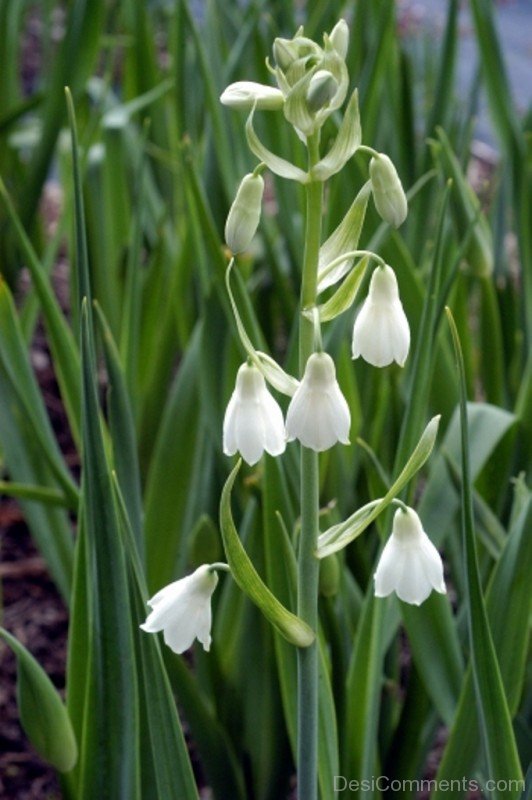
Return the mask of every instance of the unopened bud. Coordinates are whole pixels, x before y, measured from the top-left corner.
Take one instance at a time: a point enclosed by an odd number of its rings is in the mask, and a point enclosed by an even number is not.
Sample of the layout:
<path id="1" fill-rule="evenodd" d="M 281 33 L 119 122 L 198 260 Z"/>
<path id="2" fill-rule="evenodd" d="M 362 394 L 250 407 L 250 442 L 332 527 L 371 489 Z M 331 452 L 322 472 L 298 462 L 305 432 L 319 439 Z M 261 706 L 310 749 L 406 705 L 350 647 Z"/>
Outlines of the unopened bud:
<path id="1" fill-rule="evenodd" d="M 275 38 L 273 45 L 273 52 L 276 65 L 285 73 L 291 65 L 298 57 L 298 45 L 291 40 L 280 38 Z"/>
<path id="2" fill-rule="evenodd" d="M 311 112 L 315 112 L 328 105 L 337 92 L 338 84 L 332 73 L 326 70 L 318 70 L 311 78 L 307 92 L 307 104 L 308 108 Z"/>
<path id="3" fill-rule="evenodd" d="M 342 59 L 345 59 L 348 50 L 349 38 L 349 29 L 345 20 L 341 19 L 335 26 L 331 32 L 329 38 L 333 46 Z"/>
<path id="4" fill-rule="evenodd" d="M 261 176 L 250 173 L 243 178 L 228 215 L 225 227 L 225 240 L 227 245 L 233 253 L 240 253 L 248 248 L 256 232 L 260 220 L 262 199 L 264 188 L 264 182 Z"/>
<path id="5" fill-rule="evenodd" d="M 319 594 L 325 597 L 331 597 L 337 594 L 340 580 L 340 566 L 337 555 L 334 553 L 321 560 L 320 564 L 319 581 Z"/>
<path id="6" fill-rule="evenodd" d="M 395 167 L 389 157 L 384 154 L 379 154 L 370 161 L 369 170 L 375 206 L 382 219 L 394 227 L 399 227 L 404 221 L 407 215 L 408 207 L 407 199 Z"/>
<path id="7" fill-rule="evenodd" d="M 231 84 L 226 88 L 220 97 L 221 103 L 228 107 L 239 110 L 246 110 L 254 107 L 264 110 L 276 110 L 282 108 L 284 101 L 283 93 L 277 88 L 250 81 L 240 81 Z"/>

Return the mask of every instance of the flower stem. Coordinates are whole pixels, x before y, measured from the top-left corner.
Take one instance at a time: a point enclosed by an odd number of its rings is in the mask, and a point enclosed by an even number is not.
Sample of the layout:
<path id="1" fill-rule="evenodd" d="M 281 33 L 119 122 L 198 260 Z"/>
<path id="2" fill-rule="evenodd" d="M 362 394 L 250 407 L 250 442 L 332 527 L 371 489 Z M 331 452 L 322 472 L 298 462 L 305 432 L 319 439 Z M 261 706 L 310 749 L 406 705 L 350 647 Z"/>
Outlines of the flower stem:
<path id="1" fill-rule="evenodd" d="M 318 596 L 319 562 L 315 554 L 319 529 L 319 474 L 318 453 L 301 446 L 301 529 L 298 560 L 298 614 L 317 634 L 318 620 Z M 318 648 L 317 639 L 309 648 L 298 648 L 298 800 L 317 800 L 318 684 Z M 301 292 L 301 310 L 316 303 L 318 262 L 321 230 L 321 213 L 323 186 L 322 182 L 314 181 L 306 186 L 306 221 L 305 244 Z M 314 348 L 314 323 L 302 315 L 300 321 L 299 356 L 301 375 Z M 308 139 L 309 171 L 319 160 L 319 132 Z"/>

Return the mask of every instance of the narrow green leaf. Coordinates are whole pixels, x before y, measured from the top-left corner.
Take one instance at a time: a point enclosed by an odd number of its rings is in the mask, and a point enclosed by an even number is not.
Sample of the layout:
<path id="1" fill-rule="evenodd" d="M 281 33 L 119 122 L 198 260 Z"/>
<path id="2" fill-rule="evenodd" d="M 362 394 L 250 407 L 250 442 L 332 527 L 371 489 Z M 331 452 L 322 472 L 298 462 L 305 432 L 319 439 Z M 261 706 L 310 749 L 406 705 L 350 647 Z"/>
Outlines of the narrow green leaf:
<path id="1" fill-rule="evenodd" d="M 54 506 L 69 507 L 69 502 L 61 492 L 51 488 L 31 485 L 9 481 L 0 481 L 0 494 L 31 500 Z"/>
<path id="2" fill-rule="evenodd" d="M 328 301 L 319 307 L 320 320 L 323 322 L 332 320 L 350 308 L 354 302 L 359 289 L 364 277 L 366 269 L 370 259 L 370 256 L 364 256 L 359 262 L 350 272 L 341 285 L 335 292 Z"/>
<path id="3" fill-rule="evenodd" d="M 53 433 L 35 377 L 32 370 L 12 297 L 6 283 L 0 278 L 0 361 L 25 418 L 33 430 L 33 434 L 41 449 L 42 455 L 74 508 L 78 501 L 78 490 L 66 466 Z"/>
<path id="4" fill-rule="evenodd" d="M 102 339 L 106 365 L 109 376 L 110 391 L 109 404 L 109 421 L 115 467 L 128 511 L 128 515 L 136 537 L 138 547 L 142 549 L 142 493 L 133 417 L 123 371 L 120 362 L 118 351 L 109 326 L 98 303 L 95 300 L 94 304 L 102 333 Z"/>
<path id="5" fill-rule="evenodd" d="M 187 555 L 185 517 L 191 481 L 191 453 L 195 452 L 199 426 L 200 408 L 198 388 L 198 370 L 202 327 L 198 325 L 184 354 L 169 395 L 160 424 L 147 478 L 145 501 L 145 542 L 148 586 L 151 592 L 167 584 L 185 569 Z"/>
<path id="6" fill-rule="evenodd" d="M 73 336 L 51 287 L 50 280 L 38 258 L 24 229 L 3 181 L 0 177 L 0 194 L 5 202 L 9 217 L 14 227 L 36 290 L 42 310 L 47 330 L 54 363 L 54 367 L 67 413 L 72 434 L 76 443 L 80 442 L 80 427 L 81 397 L 79 373 L 79 355 Z"/>
<path id="7" fill-rule="evenodd" d="M 355 89 L 348 104 L 336 138 L 329 152 L 312 169 L 310 174 L 312 179 L 324 181 L 341 170 L 347 162 L 355 153 L 362 141 L 362 134 L 358 101 L 358 90 Z"/>
<path id="8" fill-rule="evenodd" d="M 349 271 L 354 259 L 350 257 L 330 270 L 329 266 L 343 254 L 357 249 L 360 236 L 364 222 L 368 201 L 371 194 L 371 182 L 367 181 L 358 193 L 339 225 L 322 245 L 319 252 L 318 279 L 318 292 L 321 292 L 338 281 Z"/>
<path id="9" fill-rule="evenodd" d="M 467 180 L 446 134 L 442 129 L 437 128 L 438 143 L 433 145 L 433 154 L 443 176 L 447 180 L 452 178 L 451 207 L 453 214 L 453 221 L 459 237 L 465 237 L 468 233 L 468 228 L 473 225 L 469 238 L 465 258 L 469 266 L 471 274 L 478 276 L 489 276 L 493 270 L 493 245 L 491 231 L 486 218 L 480 209 L 480 203 L 471 186 Z"/>
<path id="10" fill-rule="evenodd" d="M 78 750 L 68 713 L 57 691 L 48 676 L 32 655 L 17 639 L 4 629 L 0 627 L 0 635 L 13 651 L 17 659 L 17 699 L 21 723 L 30 741 L 41 757 L 61 772 L 69 772 L 77 762 Z"/>
<path id="11" fill-rule="evenodd" d="M 241 465 L 240 459 L 229 476 L 223 489 L 220 504 L 220 524 L 226 555 L 233 577 L 242 590 L 260 609 L 273 626 L 290 642 L 300 647 L 308 647 L 314 640 L 315 636 L 309 626 L 285 608 L 262 581 L 248 557 L 241 543 L 233 521 L 231 509 L 231 491 L 237 474 Z"/>
<path id="12" fill-rule="evenodd" d="M 454 345 L 460 384 L 460 412 L 462 452 L 462 527 L 467 583 L 467 609 L 473 674 L 478 711 L 490 778 L 501 786 L 508 786 L 510 782 L 523 779 L 509 710 L 501 677 L 500 669 L 487 616 L 479 573 L 474 528 L 471 482 L 471 471 L 469 459 L 469 438 L 467 412 L 467 399 L 464 366 L 458 334 L 451 312 L 447 310 Z M 495 798 L 512 798 L 518 795 L 513 789 L 495 788 L 493 794 Z"/>
<path id="13" fill-rule="evenodd" d="M 503 550 L 493 570 L 486 593 L 486 608 L 496 651 L 499 655 L 499 664 L 511 715 L 516 713 L 521 697 L 526 667 L 529 638 L 528 622 L 532 600 L 528 576 L 530 560 L 532 556 L 532 538 L 529 533 L 532 520 L 532 494 L 520 478 L 516 484 L 511 527 Z M 463 775 L 472 774 L 478 758 L 480 747 L 478 717 L 472 711 L 475 701 L 475 689 L 470 665 L 465 677 L 456 714 L 437 774 L 438 786 L 444 786 L 443 781 L 460 779 Z M 444 800 L 445 791 L 437 790 L 433 796 L 433 800 Z"/>
<path id="14" fill-rule="evenodd" d="M 140 719 L 147 727 L 141 731 L 141 782 L 143 799 L 196 800 L 198 796 L 187 750 L 162 654 L 158 637 L 143 632 L 134 624 L 134 637 L 138 661 Z M 114 486 L 119 523 L 128 565 L 128 581 L 130 585 L 134 620 L 143 620 L 146 613 L 146 602 L 149 597 L 138 548 L 136 534 L 131 524 L 125 499 L 118 480 L 115 475 Z M 187 679 L 187 668 L 183 665 L 177 672 L 179 689 L 191 692 Z M 208 724 L 205 716 L 201 722 Z M 153 774 L 152 785 L 148 784 Z M 215 726 L 217 720 L 210 720 Z M 175 659 L 182 665 L 181 659 Z"/>
<path id="15" fill-rule="evenodd" d="M 119 525 L 115 509 L 112 480 L 105 452 L 95 377 L 94 346 L 86 299 L 82 307 L 82 325 L 81 336 L 83 403 L 82 416 L 83 446 L 82 460 L 83 478 L 83 508 L 89 564 L 89 576 L 92 629 L 90 639 L 89 663 L 83 666 L 88 670 L 88 684 L 84 710 L 84 727 L 81 751 L 79 794 L 80 798 L 119 797 L 137 798 L 139 794 L 138 773 L 138 715 L 137 684 L 124 551 L 121 545 Z"/>
<path id="16" fill-rule="evenodd" d="M 273 173 L 281 177 L 291 180 L 295 180 L 301 183 L 307 183 L 309 179 L 307 173 L 292 163 L 274 154 L 263 145 L 256 133 L 253 126 L 253 120 L 254 110 L 253 108 L 248 117 L 246 124 L 246 134 L 248 146 L 260 161 L 264 162 Z"/>
<path id="17" fill-rule="evenodd" d="M 87 242 L 80 161 L 79 155 L 77 126 L 74 105 L 70 90 L 67 86 L 65 93 L 71 136 L 72 162 L 73 170 L 76 252 L 75 265 L 75 283 L 77 287 L 77 306 L 78 312 L 85 297 L 91 303 L 91 292 Z"/>
<path id="18" fill-rule="evenodd" d="M 319 536 L 317 554 L 320 559 L 332 553 L 342 549 L 360 535 L 392 501 L 395 497 L 424 464 L 431 454 L 437 435 L 440 417 L 436 416 L 431 419 L 407 462 L 399 475 L 383 498 L 371 502 L 357 511 L 343 522 L 334 526 Z"/>

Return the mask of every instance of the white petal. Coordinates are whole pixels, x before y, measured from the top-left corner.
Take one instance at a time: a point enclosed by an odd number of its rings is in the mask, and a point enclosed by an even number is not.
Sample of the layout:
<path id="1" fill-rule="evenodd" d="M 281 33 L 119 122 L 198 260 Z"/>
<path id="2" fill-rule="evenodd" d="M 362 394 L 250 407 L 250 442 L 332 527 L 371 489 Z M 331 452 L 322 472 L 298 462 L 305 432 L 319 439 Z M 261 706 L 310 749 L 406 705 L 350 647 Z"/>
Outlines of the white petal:
<path id="1" fill-rule="evenodd" d="M 349 407 L 345 398 L 337 383 L 332 391 L 333 411 L 333 418 L 334 428 L 337 440 L 346 445 L 350 444 L 349 436 L 351 423 L 351 417 Z"/>
<path id="2" fill-rule="evenodd" d="M 374 577 L 375 583 L 375 595 L 378 597 L 386 597 L 395 590 L 396 582 L 398 558 L 400 554 L 394 537 L 390 536 L 381 554 Z"/>
<path id="3" fill-rule="evenodd" d="M 423 559 L 417 549 L 412 548 L 408 548 L 408 552 L 402 562 L 401 567 L 397 573 L 396 588 L 396 592 L 399 598 L 405 602 L 416 605 L 419 605 L 427 599 L 432 590 L 432 586 L 427 577 L 424 567 Z"/>
<path id="4" fill-rule="evenodd" d="M 235 417 L 236 439 L 238 449 L 245 461 L 252 466 L 260 460 L 264 450 L 264 443 L 265 435 L 263 422 L 259 404 L 255 401 L 246 400 L 239 403 Z"/>
<path id="5" fill-rule="evenodd" d="M 235 414 L 237 402 L 236 392 L 233 392 L 225 413 L 223 425 L 223 451 L 225 455 L 232 456 L 237 452 L 235 418 Z"/>
<path id="6" fill-rule="evenodd" d="M 163 633 L 165 643 L 175 652 L 179 654 L 183 653 L 191 647 L 197 634 L 197 613 L 192 612 L 177 619 L 175 619 L 165 626 Z"/>
<path id="7" fill-rule="evenodd" d="M 266 388 L 265 388 L 260 397 L 262 415 L 264 430 L 264 448 L 270 455 L 275 456 L 279 455 L 285 451 L 286 446 L 285 429 L 283 415 L 280 406 Z"/>
<path id="8" fill-rule="evenodd" d="M 424 566 L 427 578 L 430 582 L 432 587 L 438 592 L 442 594 L 446 592 L 443 570 L 443 564 L 442 559 L 437 549 L 425 533 L 422 540 L 421 547 L 423 552 Z"/>
<path id="9" fill-rule="evenodd" d="M 408 322 L 402 306 L 399 301 L 394 308 L 391 326 L 393 330 L 394 352 L 394 360 L 401 366 L 403 366 L 408 355 L 410 344 L 410 331 Z"/>
<path id="10" fill-rule="evenodd" d="M 394 359 L 394 345 L 392 332 L 390 326 L 389 312 L 387 307 L 381 307 L 366 300 L 363 317 L 361 312 L 357 318 L 353 333 L 353 358 L 357 358 L 360 354 L 366 361 L 374 366 L 383 367 L 392 363 Z"/>
<path id="11" fill-rule="evenodd" d="M 296 391 L 290 402 L 287 413 L 286 422 L 286 431 L 288 442 L 300 437 L 299 436 L 300 431 L 306 429 L 307 419 L 311 411 L 309 394 L 305 387 L 301 384 Z"/>

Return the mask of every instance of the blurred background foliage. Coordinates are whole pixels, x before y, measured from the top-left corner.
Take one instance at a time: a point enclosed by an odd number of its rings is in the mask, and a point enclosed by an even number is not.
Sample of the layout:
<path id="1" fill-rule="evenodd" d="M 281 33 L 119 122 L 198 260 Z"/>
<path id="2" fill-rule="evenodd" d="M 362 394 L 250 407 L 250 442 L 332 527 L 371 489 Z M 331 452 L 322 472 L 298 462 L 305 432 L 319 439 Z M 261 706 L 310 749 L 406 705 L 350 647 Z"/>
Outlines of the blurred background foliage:
<path id="1" fill-rule="evenodd" d="M 0 2 L 0 171 L 3 181 L 0 219 L 0 443 L 5 492 L 19 497 L 31 532 L 73 616 L 68 682 L 69 708 L 78 739 L 94 711 L 80 699 L 83 658 L 77 650 L 82 622 L 97 617 L 94 587 L 79 587 L 102 568 L 103 551 L 84 566 L 83 535 L 71 535 L 80 500 L 78 460 L 71 471 L 50 424 L 28 352 L 38 325 L 44 326 L 72 443 L 87 475 L 98 464 L 110 477 L 107 487 L 79 517 L 96 536 L 101 524 L 115 543 L 122 597 L 100 581 L 100 604 L 123 602 L 124 648 L 138 667 L 137 623 L 142 618 L 143 576 L 150 594 L 197 564 L 222 557 L 217 519 L 220 490 L 230 468 L 221 450 L 222 419 L 242 355 L 224 286 L 224 220 L 241 176 L 256 165 L 244 142 L 245 113 L 227 111 L 217 98 L 228 83 L 241 79 L 270 82 L 265 60 L 277 35 L 292 36 L 299 24 L 318 41 L 344 15 L 352 31 L 347 63 L 353 87 L 359 86 L 364 142 L 390 155 L 410 196 L 410 215 L 399 231 L 390 230 L 369 206 L 360 245 L 378 251 L 396 270 L 414 347 L 406 367 L 377 370 L 350 358 L 351 312 L 325 328 L 326 346 L 336 359 L 339 379 L 352 411 L 352 445 L 322 455 L 324 528 L 386 490 L 433 414 L 442 414 L 439 448 L 410 494 L 431 537 L 446 555 L 449 598 L 433 597 L 420 610 L 372 599 L 372 577 L 380 536 L 387 535 L 389 519 L 324 566 L 321 605 L 324 697 L 321 724 L 320 779 L 325 799 L 330 775 L 416 777 L 436 762 L 440 778 L 489 774 L 479 742 L 465 622 L 465 581 L 460 537 L 458 387 L 443 306 L 451 306 L 465 351 L 477 539 L 492 631 L 524 770 L 530 760 L 532 691 L 526 671 L 530 604 L 530 492 L 527 486 L 532 456 L 532 263 L 530 114 L 519 117 L 513 107 L 491 1 L 470 0 L 480 65 L 467 97 L 459 94 L 456 78 L 459 3 L 449 0 L 445 29 L 436 45 L 419 43 L 392 0 L 314 3 L 103 0 Z M 285 797 L 293 768 L 290 746 L 294 738 L 294 655 L 225 577 L 215 599 L 213 652 L 195 652 L 193 672 L 180 657 L 164 652 L 166 669 L 197 744 L 206 778 L 218 799 Z M 301 186 L 269 177 L 262 222 L 251 250 L 239 257 L 235 289 L 251 338 L 294 371 L 303 227 Z M 290 605 L 297 524 L 298 460 L 293 444 L 281 462 L 268 458 L 242 476 L 234 502 L 243 542 L 273 591 Z M 86 428 L 91 396 L 80 332 L 80 298 L 88 284 L 99 307 L 95 325 L 101 357 L 91 374 L 101 388 L 103 439 Z M 367 162 L 360 153 L 330 182 L 324 210 L 324 233 L 334 230 L 365 179 Z M 304 149 L 277 114 L 262 111 L 256 125 L 269 148 L 303 167 Z M 486 91 L 498 157 L 490 163 L 471 156 L 479 88 Z M 64 86 L 72 91 L 78 126 L 80 186 L 75 188 Z M 143 732 L 154 727 L 136 677 L 140 715 L 123 747 L 144 749 Z M 126 515 L 114 520 L 97 517 L 113 493 L 111 469 L 116 473 Z M 82 766 L 65 780 L 65 792 L 79 797 Z M 142 797 L 170 796 L 145 792 L 152 764 L 146 755 L 141 777 Z M 130 548 L 140 582 L 131 587 Z M 152 668 L 163 671 L 160 654 L 150 653 Z M 333 117 L 324 132 L 331 139 L 339 121 Z M 95 744 L 85 737 L 85 766 Z M 110 653 L 106 669 L 117 668 L 118 655 Z M 123 543 L 113 525 L 132 534 Z"/>

